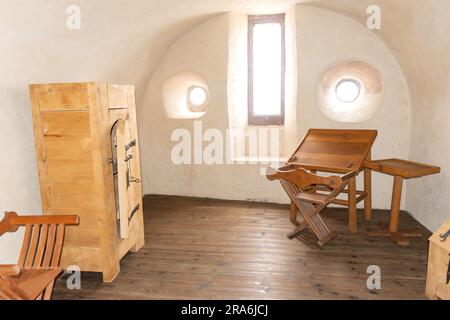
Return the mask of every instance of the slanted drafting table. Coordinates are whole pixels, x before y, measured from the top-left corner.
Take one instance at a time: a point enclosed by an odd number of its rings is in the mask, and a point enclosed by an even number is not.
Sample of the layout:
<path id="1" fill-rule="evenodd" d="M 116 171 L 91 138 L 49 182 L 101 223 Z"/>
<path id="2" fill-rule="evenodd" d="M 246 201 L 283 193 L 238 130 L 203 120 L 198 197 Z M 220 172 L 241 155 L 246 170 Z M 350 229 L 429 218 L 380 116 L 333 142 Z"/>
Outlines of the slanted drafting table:
<path id="1" fill-rule="evenodd" d="M 357 203 L 365 199 L 364 209 L 366 221 L 371 219 L 371 170 L 363 168 L 362 162 L 371 160 L 371 149 L 377 135 L 377 130 L 351 130 L 329 129 L 310 129 L 287 163 L 301 167 L 314 173 L 318 171 L 323 172 L 346 174 L 353 171 L 358 173 L 364 170 L 364 191 L 358 191 L 356 187 L 356 175 L 350 178 L 347 188 L 341 192 L 348 194 L 348 199 L 334 199 L 332 203 L 349 207 L 349 216 L 348 223 L 350 231 L 353 233 L 357 231 L 357 211 L 356 207 Z M 295 225 L 297 214 L 297 207 L 291 202 L 291 220 Z"/>

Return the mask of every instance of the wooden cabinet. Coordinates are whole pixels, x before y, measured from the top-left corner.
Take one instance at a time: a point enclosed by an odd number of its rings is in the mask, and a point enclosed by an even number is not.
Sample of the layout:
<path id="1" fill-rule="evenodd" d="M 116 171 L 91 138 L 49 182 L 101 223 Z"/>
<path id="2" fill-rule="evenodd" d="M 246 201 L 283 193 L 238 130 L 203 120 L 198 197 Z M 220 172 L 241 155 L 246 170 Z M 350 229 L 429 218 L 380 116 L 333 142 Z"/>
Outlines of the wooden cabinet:
<path id="1" fill-rule="evenodd" d="M 83 271 L 102 272 L 104 282 L 113 281 L 120 271 L 120 259 L 129 251 L 135 252 L 144 245 L 144 237 L 139 155 L 134 87 L 90 82 L 88 83 L 36 84 L 30 85 L 37 159 L 43 212 L 47 215 L 75 214 L 81 218 L 79 226 L 67 228 L 61 263 L 63 267 L 76 264 Z"/>
<path id="2" fill-rule="evenodd" d="M 429 247 L 428 268 L 427 275 L 426 294 L 429 299 L 437 299 L 450 300 L 450 238 L 449 234 L 450 226 L 450 220 L 449 220 L 431 236 L 429 240 Z"/>

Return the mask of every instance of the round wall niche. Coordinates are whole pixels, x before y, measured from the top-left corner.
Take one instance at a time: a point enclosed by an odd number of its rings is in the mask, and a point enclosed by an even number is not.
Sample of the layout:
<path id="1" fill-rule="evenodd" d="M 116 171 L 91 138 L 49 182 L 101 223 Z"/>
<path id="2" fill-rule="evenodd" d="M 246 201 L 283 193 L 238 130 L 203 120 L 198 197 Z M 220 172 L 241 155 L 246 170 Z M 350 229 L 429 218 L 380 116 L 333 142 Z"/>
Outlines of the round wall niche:
<path id="1" fill-rule="evenodd" d="M 383 90 L 381 76 L 377 70 L 366 62 L 358 61 L 342 61 L 328 66 L 322 73 L 318 81 L 316 92 L 319 107 L 322 113 L 330 119 L 334 121 L 350 123 L 355 123 L 367 121 L 374 116 L 381 104 Z"/>
<path id="2" fill-rule="evenodd" d="M 163 90 L 163 101 L 166 114 L 170 119 L 197 119 L 203 116 L 207 111 L 209 100 L 209 91 L 207 81 L 198 73 L 191 71 L 184 71 L 176 74 L 171 77 L 164 83 Z"/>

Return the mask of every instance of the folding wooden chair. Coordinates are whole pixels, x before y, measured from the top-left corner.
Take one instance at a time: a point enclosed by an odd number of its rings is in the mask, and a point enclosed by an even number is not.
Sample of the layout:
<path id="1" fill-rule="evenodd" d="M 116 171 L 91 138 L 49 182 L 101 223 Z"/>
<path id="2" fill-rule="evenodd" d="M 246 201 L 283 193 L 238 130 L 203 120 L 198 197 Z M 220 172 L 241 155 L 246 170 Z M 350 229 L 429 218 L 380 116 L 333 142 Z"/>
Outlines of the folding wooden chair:
<path id="1" fill-rule="evenodd" d="M 331 231 L 323 220 L 320 214 L 342 191 L 347 185 L 352 177 L 356 175 L 355 171 L 350 172 L 341 177 L 336 175 L 325 177 L 310 173 L 299 166 L 291 164 L 275 170 L 270 167 L 267 171 L 267 178 L 272 181 L 279 180 L 282 186 L 290 198 L 295 209 L 291 211 L 290 221 L 297 227 L 287 236 L 292 239 L 308 227 L 318 239 L 318 243 L 321 247 L 335 236 L 335 232 Z M 302 215 L 303 221 L 299 223 L 297 220 L 297 211 Z M 316 191 L 320 187 L 321 192 Z"/>
<path id="2" fill-rule="evenodd" d="M 0 299 L 13 300 L 50 300 L 52 294 L 54 283 L 57 278 L 63 271 L 59 266 L 64 239 L 65 225 L 74 225 L 79 223 L 78 216 L 69 215 L 23 216 L 19 216 L 14 212 L 5 212 L 5 216 L 0 222 L 0 236 L 7 232 L 16 232 L 20 226 L 25 226 L 25 233 L 22 247 L 17 265 L 0 265 Z"/>

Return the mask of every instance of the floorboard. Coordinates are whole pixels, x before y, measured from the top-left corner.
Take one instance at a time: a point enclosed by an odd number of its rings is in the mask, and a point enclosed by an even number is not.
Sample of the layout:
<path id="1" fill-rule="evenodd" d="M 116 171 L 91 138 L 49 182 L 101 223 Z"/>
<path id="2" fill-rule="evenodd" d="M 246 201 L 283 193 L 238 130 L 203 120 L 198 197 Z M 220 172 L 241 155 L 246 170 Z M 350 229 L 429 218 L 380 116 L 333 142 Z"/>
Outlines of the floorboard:
<path id="1" fill-rule="evenodd" d="M 401 228 L 417 228 L 424 232 L 424 239 L 411 239 L 411 246 L 398 248 L 390 238 L 369 238 L 366 231 L 376 228 L 378 221 L 388 221 L 388 211 L 375 210 L 372 223 L 363 221 L 363 212 L 359 211 L 359 228 L 357 234 L 350 234 L 347 228 L 346 209 L 327 208 L 323 215 L 327 224 L 339 235 L 324 247 L 318 247 L 310 234 L 289 241 L 286 236 L 293 228 L 288 219 L 289 210 L 287 205 L 165 196 L 147 196 L 144 200 L 145 234 L 146 246 L 135 254 L 129 254 L 121 261 L 121 273 L 113 283 L 103 284 L 99 273 L 82 273 L 82 290 L 67 290 L 65 276 L 56 283 L 53 299 L 424 299 L 427 253 L 427 238 L 430 233 L 406 212 L 401 213 Z M 370 264 L 381 267 L 381 290 L 367 290 L 367 268 Z"/>

